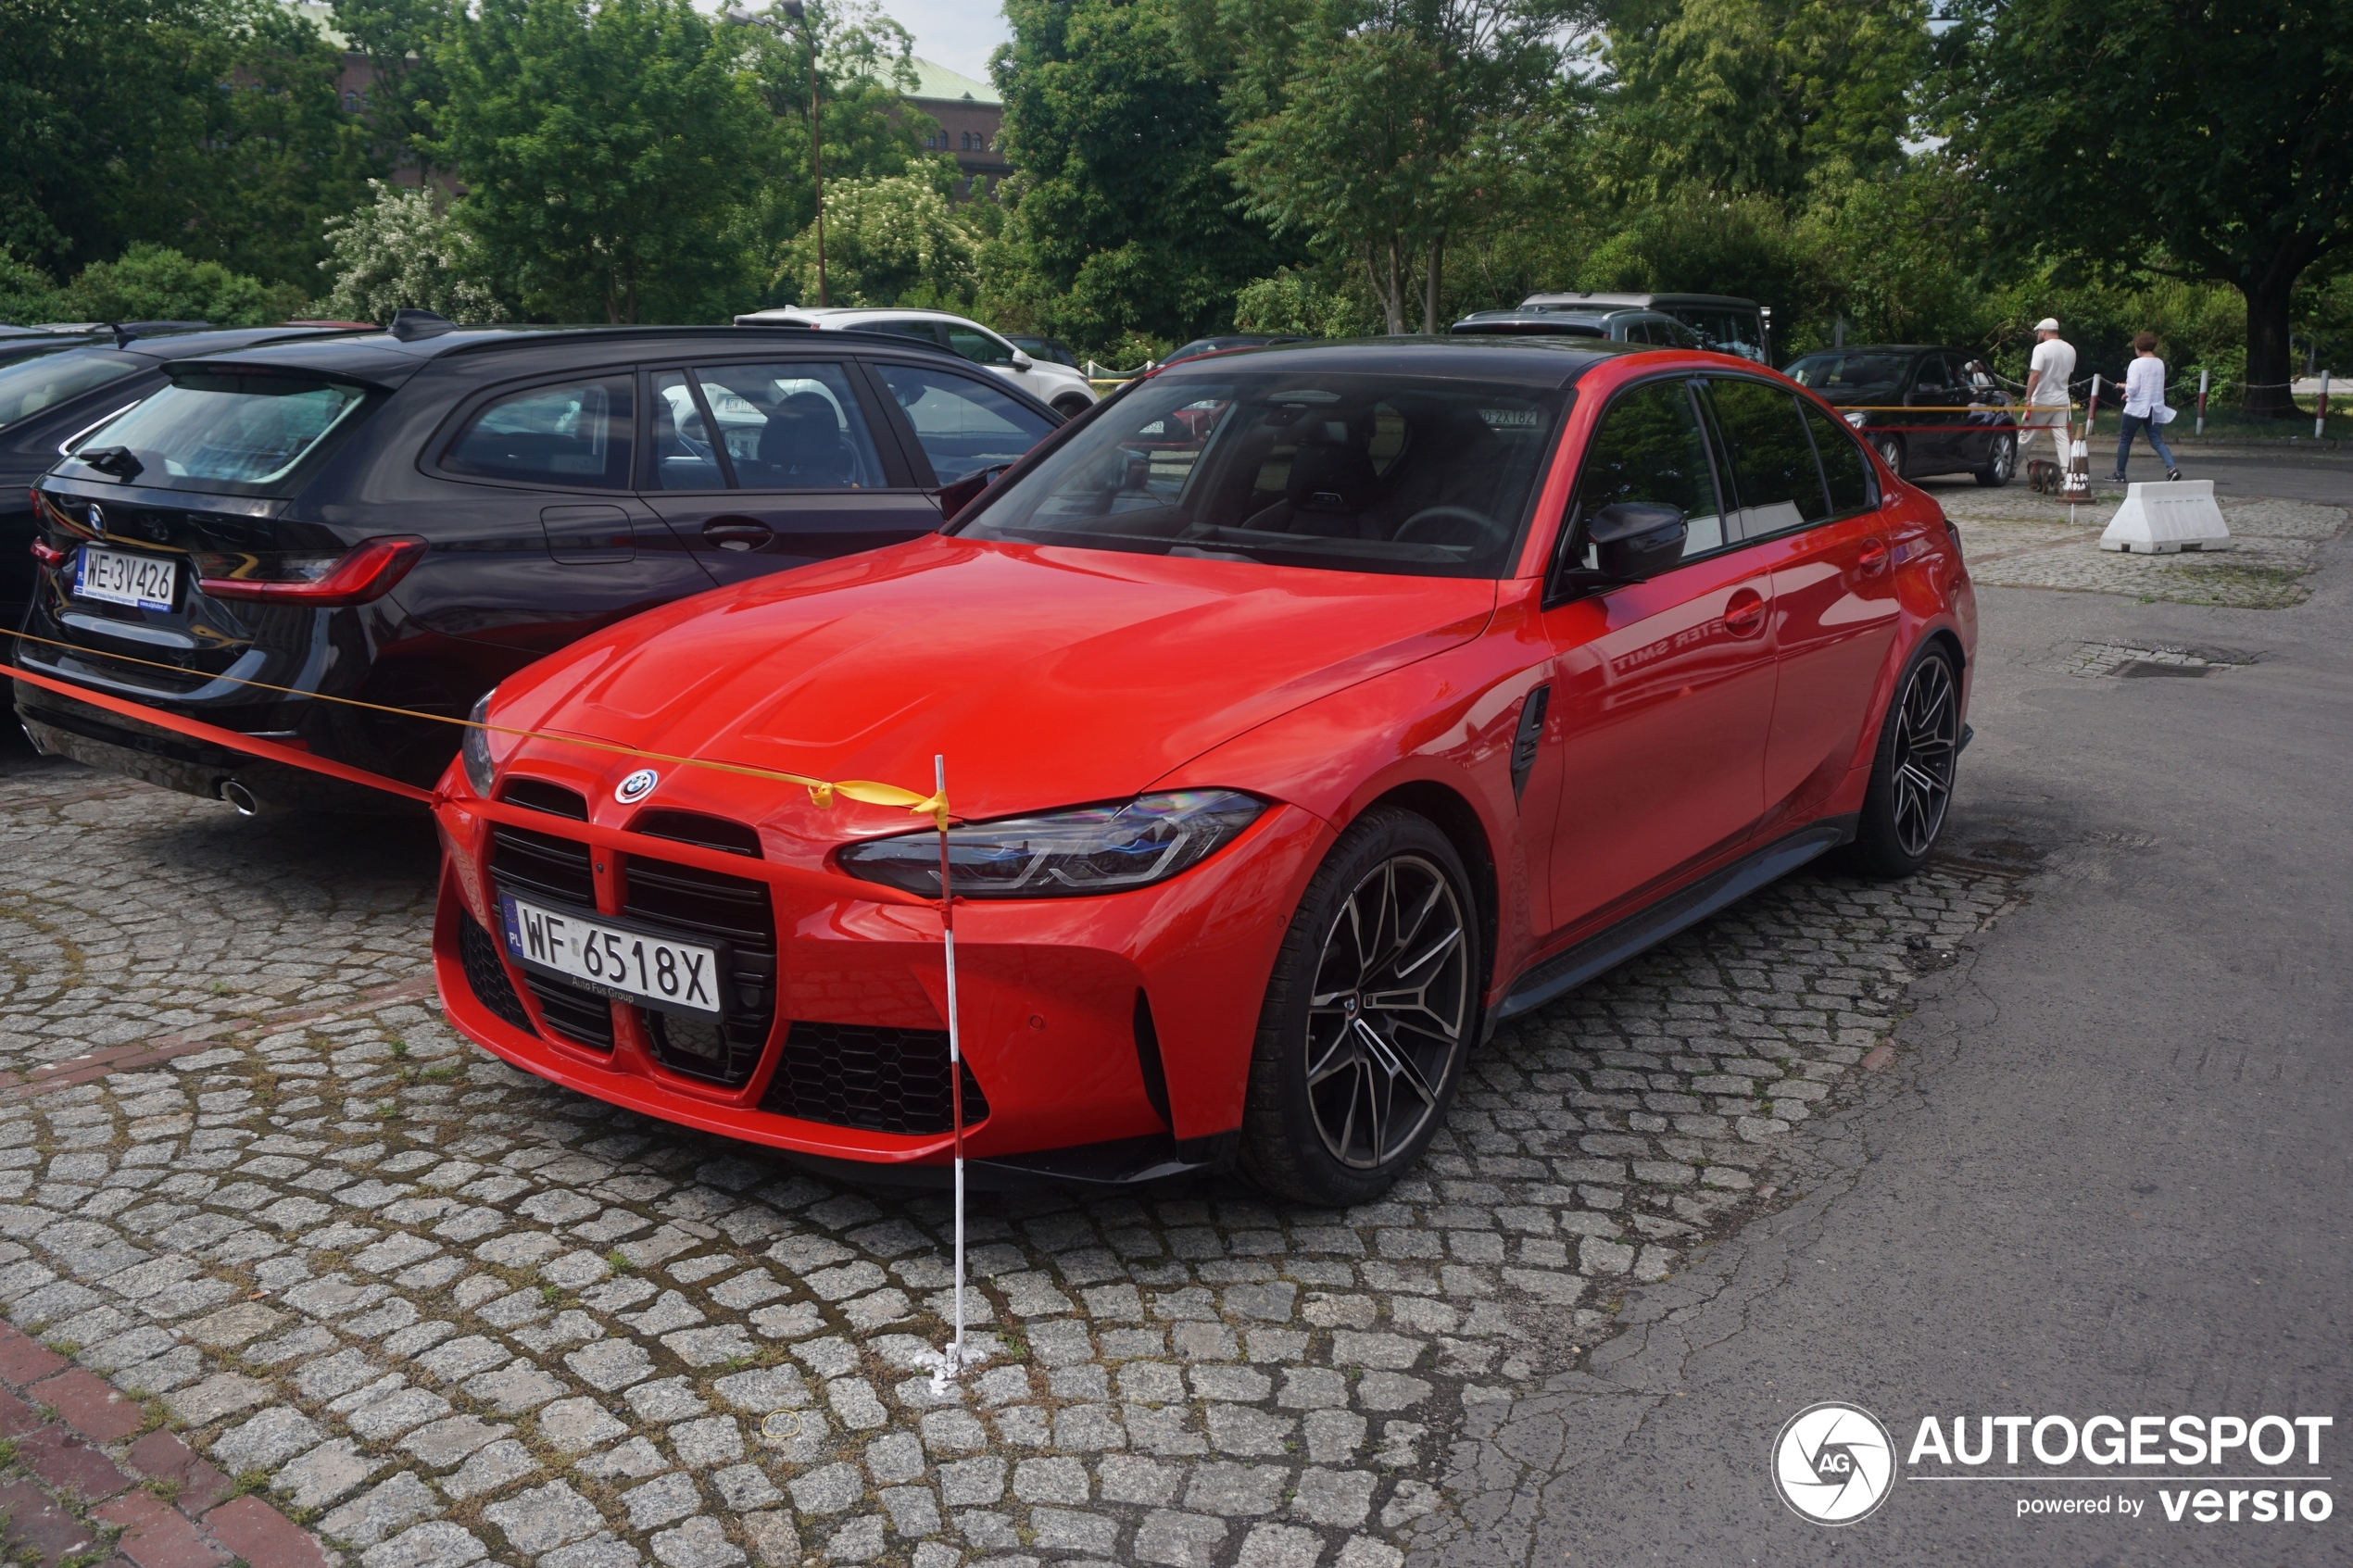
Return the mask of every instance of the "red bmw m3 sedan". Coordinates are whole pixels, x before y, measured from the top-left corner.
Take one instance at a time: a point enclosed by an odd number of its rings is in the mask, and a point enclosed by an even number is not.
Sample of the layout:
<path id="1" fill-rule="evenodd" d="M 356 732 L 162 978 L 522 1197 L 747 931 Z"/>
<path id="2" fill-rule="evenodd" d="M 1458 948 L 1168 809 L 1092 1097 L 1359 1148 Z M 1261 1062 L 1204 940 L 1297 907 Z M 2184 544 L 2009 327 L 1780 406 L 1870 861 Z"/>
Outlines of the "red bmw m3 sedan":
<path id="1" fill-rule="evenodd" d="M 1382 1192 L 1425 1148 L 1479 1043 L 1494 1029 L 1828 850 L 1874 875 L 1911 872 L 1938 840 L 1963 743 L 1974 607 L 1958 545 L 1934 501 L 1882 469 L 1825 405 L 1769 370 L 1725 357 L 1567 339 L 1284 345 L 1189 361 L 1136 384 L 1049 437 L 935 536 L 711 592 L 617 624 L 507 680 L 447 776 L 435 965 L 443 1003 L 463 1032 L 519 1068 L 650 1115 L 875 1173 L 946 1162 L 950 1112 L 936 826 L 902 809 L 813 797 L 763 771 L 931 788 L 935 755 L 948 761 L 967 1154 L 986 1167 L 1103 1182 L 1236 1162 L 1277 1194 L 1337 1205 Z"/>

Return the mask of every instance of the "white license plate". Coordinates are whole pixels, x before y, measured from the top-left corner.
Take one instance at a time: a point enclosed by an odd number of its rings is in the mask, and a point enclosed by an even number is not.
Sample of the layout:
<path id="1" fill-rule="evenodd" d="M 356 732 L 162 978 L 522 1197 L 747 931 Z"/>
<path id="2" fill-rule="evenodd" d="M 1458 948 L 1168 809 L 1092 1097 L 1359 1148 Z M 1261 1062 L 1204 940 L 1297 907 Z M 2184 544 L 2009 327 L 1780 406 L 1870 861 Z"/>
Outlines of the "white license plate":
<path id="1" fill-rule="evenodd" d="M 168 558 L 120 552 L 85 546 L 80 549 L 73 591 L 77 596 L 134 608 L 169 611 L 173 609 L 177 563 Z"/>
<path id="2" fill-rule="evenodd" d="M 509 953 L 524 965 L 560 974 L 594 993 L 664 1010 L 716 1019 L 722 1015 L 720 954 L 713 948 L 659 938 L 569 911 L 553 910 L 509 895 L 501 895 L 503 923 Z"/>

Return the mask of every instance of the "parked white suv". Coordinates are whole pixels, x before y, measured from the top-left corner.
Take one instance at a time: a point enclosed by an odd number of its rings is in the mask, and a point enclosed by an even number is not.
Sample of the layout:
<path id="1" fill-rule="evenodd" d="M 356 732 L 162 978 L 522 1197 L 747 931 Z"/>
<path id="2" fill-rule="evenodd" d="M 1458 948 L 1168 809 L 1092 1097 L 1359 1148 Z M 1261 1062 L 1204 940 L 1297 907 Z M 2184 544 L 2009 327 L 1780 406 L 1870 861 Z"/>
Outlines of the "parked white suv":
<path id="1" fill-rule="evenodd" d="M 823 330 L 854 330 L 895 333 L 936 342 L 1018 385 L 1067 418 L 1082 411 L 1099 399 L 1085 375 L 1078 370 L 1049 360 L 1035 359 L 999 334 L 965 318 L 937 310 L 869 307 L 789 307 L 768 309 L 735 317 L 736 325 L 786 323 Z"/>

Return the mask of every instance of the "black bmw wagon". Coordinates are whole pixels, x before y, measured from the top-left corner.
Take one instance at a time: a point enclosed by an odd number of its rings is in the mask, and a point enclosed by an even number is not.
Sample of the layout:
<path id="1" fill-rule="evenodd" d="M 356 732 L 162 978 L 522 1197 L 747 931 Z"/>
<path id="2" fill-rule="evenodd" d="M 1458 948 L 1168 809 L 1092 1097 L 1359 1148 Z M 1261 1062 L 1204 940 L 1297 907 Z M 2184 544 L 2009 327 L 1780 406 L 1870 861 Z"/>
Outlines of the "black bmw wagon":
<path id="1" fill-rule="evenodd" d="M 918 536 L 941 521 L 939 492 L 1016 458 L 1062 420 L 1051 409 L 947 353 L 907 339 L 782 327 L 468 330 L 407 311 L 392 330 L 173 361 L 167 385 L 92 435 L 37 484 L 36 581 L 17 653 L 26 669 L 424 786 L 457 750 L 458 727 L 316 700 L 312 693 L 457 719 L 514 670 L 616 620 L 715 586 Z M 382 810 L 396 797 L 205 743 L 20 681 L 15 702 L 38 748 L 236 806 Z"/>

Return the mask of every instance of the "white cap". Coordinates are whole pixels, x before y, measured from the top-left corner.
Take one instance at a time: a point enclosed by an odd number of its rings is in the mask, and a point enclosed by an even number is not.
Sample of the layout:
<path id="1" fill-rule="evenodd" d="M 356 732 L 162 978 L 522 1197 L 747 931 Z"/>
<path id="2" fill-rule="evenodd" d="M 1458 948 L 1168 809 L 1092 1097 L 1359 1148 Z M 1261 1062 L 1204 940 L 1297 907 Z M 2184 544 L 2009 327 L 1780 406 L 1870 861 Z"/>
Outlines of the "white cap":
<path id="1" fill-rule="evenodd" d="M 2060 325 L 2057 319 L 2046 317 L 2037 323 L 2032 330 L 2039 332 L 2057 332 L 2061 330 Z"/>

